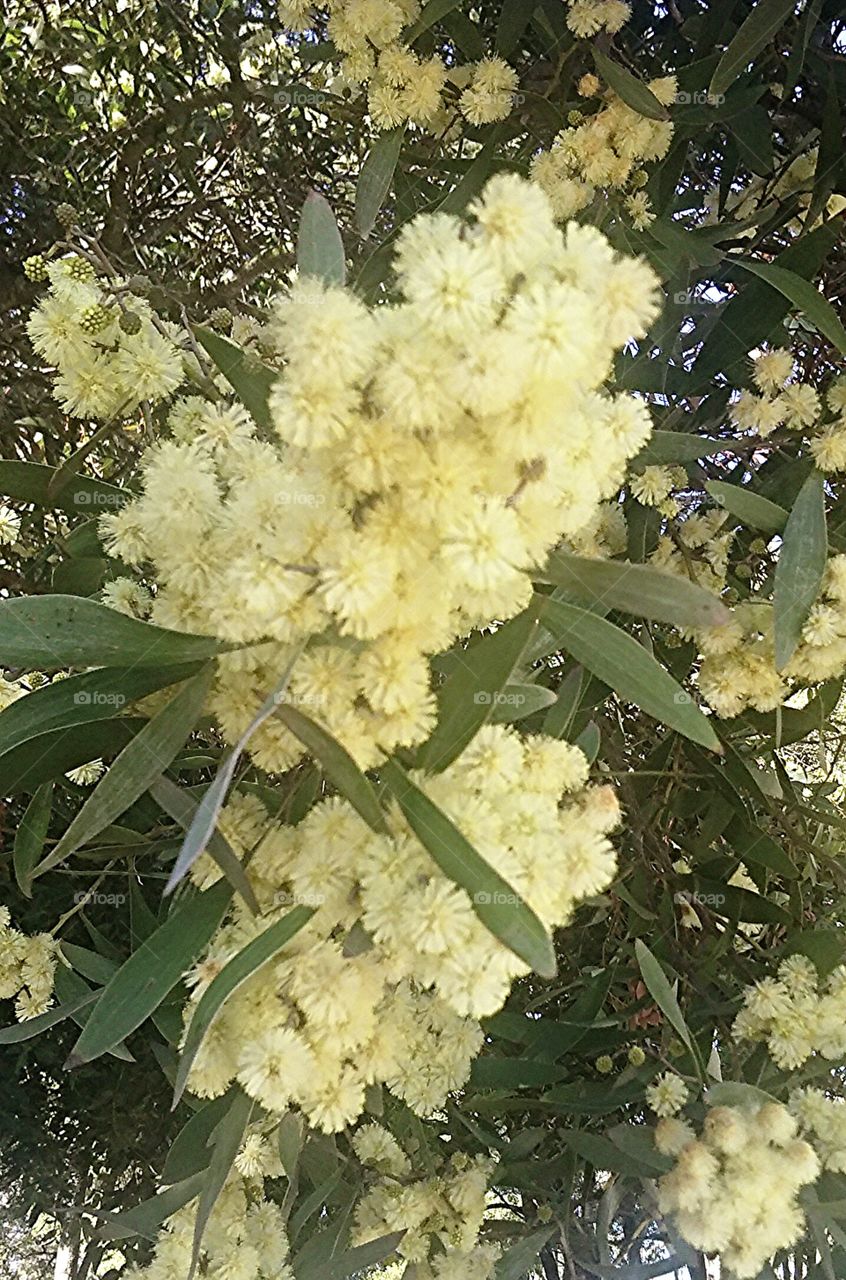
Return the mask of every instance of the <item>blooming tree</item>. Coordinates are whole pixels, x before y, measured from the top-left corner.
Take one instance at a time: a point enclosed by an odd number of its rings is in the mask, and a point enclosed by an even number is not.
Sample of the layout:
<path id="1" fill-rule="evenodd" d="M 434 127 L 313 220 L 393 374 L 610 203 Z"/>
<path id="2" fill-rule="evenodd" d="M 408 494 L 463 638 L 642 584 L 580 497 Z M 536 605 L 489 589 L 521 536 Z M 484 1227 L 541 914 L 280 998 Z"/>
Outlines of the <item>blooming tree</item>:
<path id="1" fill-rule="evenodd" d="M 335 168 L 315 182 L 273 257 L 194 289 L 65 201 L 54 211 L 62 232 L 26 257 L 27 337 L 69 440 L 60 460 L 0 462 L 0 537 L 11 552 L 52 565 L 52 586 L 0 601 L 0 756 L 15 829 L 0 929 L 0 998 L 10 1002 L 0 1044 L 29 1046 L 64 1034 L 74 1078 L 118 1068 L 158 1098 L 165 1081 L 180 1123 L 148 1197 L 130 1205 L 116 1183 L 74 1205 L 80 1280 L 108 1263 L 128 1277 L 341 1280 L 385 1263 L 408 1280 L 706 1276 L 712 1258 L 735 1280 L 838 1276 L 844 1262 L 846 1001 L 838 709 L 846 666 L 846 560 L 840 482 L 846 467 L 846 333 L 835 309 L 844 190 L 839 107 L 843 27 L 824 4 L 630 5 L 619 0 L 469 5 L 401 0 L 285 1 L 267 28 L 223 5 L 221 65 L 205 68 L 237 117 L 247 101 L 314 127 L 334 115 Z M 117 165 L 111 202 L 127 202 L 126 168 Z"/>

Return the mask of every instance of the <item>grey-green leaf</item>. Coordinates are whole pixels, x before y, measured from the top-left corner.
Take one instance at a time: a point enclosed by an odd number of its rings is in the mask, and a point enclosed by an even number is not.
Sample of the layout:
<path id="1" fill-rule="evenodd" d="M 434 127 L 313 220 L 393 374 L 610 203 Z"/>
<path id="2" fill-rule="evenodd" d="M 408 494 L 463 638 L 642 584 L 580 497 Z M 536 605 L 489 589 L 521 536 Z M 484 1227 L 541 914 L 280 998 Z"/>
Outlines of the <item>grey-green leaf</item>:
<path id="1" fill-rule="evenodd" d="M 219 370 L 230 384 L 241 402 L 253 418 L 257 426 L 269 431 L 272 426 L 268 406 L 268 400 L 272 386 L 279 376 L 279 372 L 263 362 L 253 353 L 244 351 L 234 343 L 204 326 L 196 326 L 194 331 L 198 339 Z"/>
<path id="2" fill-rule="evenodd" d="M 758 0 L 733 37 L 714 71 L 709 88 L 709 95 L 714 96 L 723 94 L 773 38 L 796 7 L 795 0 Z"/>
<path id="3" fill-rule="evenodd" d="M 668 1021 L 695 1058 L 698 1061 L 698 1052 L 676 997 L 660 963 L 646 944 L 639 937 L 635 942 L 635 954 L 645 986 Z"/>
<path id="4" fill-rule="evenodd" d="M 16 880 L 21 891 L 27 898 L 32 896 L 32 872 L 41 855 L 46 837 L 52 808 L 53 782 L 49 781 L 40 786 L 32 798 L 22 818 L 14 839 L 13 863 Z"/>
<path id="5" fill-rule="evenodd" d="M 132 618 L 95 601 L 67 595 L 44 595 L 33 597 L 21 597 L 0 602 L 0 651 L 5 665 L 30 670 L 51 670 L 72 666 L 143 666 L 147 667 L 189 662 L 210 657 L 229 647 L 215 638 L 171 631 Z"/>
<path id="6" fill-rule="evenodd" d="M 370 235 L 389 189 L 395 172 L 405 134 L 405 127 L 398 127 L 381 133 L 372 145 L 362 166 L 355 192 L 355 212 L 357 228 L 363 239 Z"/>
<path id="7" fill-rule="evenodd" d="M 314 913 L 311 907 L 299 906 L 264 931 L 230 960 L 208 986 L 196 1006 L 186 1036 L 175 1081 L 173 1106 L 177 1104 L 184 1090 L 193 1061 L 212 1022 L 228 998 L 261 967 L 266 963 L 309 922 Z"/>
<path id="8" fill-rule="evenodd" d="M 557 552 L 551 556 L 545 568 L 534 576 L 539 580 L 561 586 L 571 595 L 591 606 L 600 605 L 685 628 L 707 628 L 721 625 L 729 620 L 729 611 L 715 595 L 690 581 L 646 565 L 576 556 L 565 552 Z"/>
<path id="9" fill-rule="evenodd" d="M 389 760 L 379 771 L 397 799 L 410 826 L 445 875 L 469 894 L 475 913 L 492 934 L 543 977 L 553 977 L 556 971 L 555 952 L 549 935 L 538 917 L 505 880 L 486 862 L 452 822 L 407 776 L 395 761 Z"/>
<path id="10" fill-rule="evenodd" d="M 334 214 L 327 200 L 316 191 L 311 191 L 305 201 L 300 220 L 297 244 L 297 264 L 301 275 L 317 278 L 327 285 L 344 285 L 346 272 L 344 248 Z"/>
<path id="11" fill-rule="evenodd" d="M 93 1060 L 122 1041 L 154 1011 L 202 953 L 219 925 L 230 902 L 232 890 L 228 884 L 220 883 L 179 905 L 162 925 L 124 962 L 104 989 L 68 1061 L 70 1067 Z"/>
<path id="12" fill-rule="evenodd" d="M 600 76 L 618 95 L 628 106 L 641 115 L 655 120 L 664 121 L 669 120 L 669 111 L 655 96 L 646 84 L 621 65 L 594 48 L 593 55 L 596 68 Z"/>
<path id="13" fill-rule="evenodd" d="M 708 481 L 705 486 L 707 491 L 726 511 L 744 524 L 766 533 L 777 533 L 783 530 L 788 518 L 788 513 L 784 508 L 741 485 L 720 481 Z"/>
<path id="14" fill-rule="evenodd" d="M 823 475 L 815 470 L 803 484 L 788 518 L 775 574 L 774 593 L 775 666 L 781 671 L 787 665 L 800 641 L 802 630 L 821 587 L 827 556 L 827 534 Z"/>
<path id="15" fill-rule="evenodd" d="M 204 1176 L 195 1222 L 192 1258 L 187 1280 L 193 1280 L 199 1261 L 201 1243 L 208 1221 L 233 1165 L 255 1105 L 254 1101 L 239 1089 L 236 1093 L 229 1109 L 214 1131 L 211 1142 L 212 1152 L 209 1166 Z"/>
<path id="16" fill-rule="evenodd" d="M 345 1280 L 349 1277 L 360 1275 L 367 1269 L 391 1257 L 402 1240 L 405 1231 L 398 1231 L 378 1238 L 311 1265 L 306 1264 L 297 1268 L 297 1280 Z"/>
<path id="17" fill-rule="evenodd" d="M 281 702 L 276 709 L 276 715 L 305 746 L 322 767 L 326 775 L 374 831 L 384 832 L 387 828 L 383 812 L 371 784 L 342 745 L 315 721 L 288 703 Z"/>
<path id="18" fill-rule="evenodd" d="M 841 353 L 846 355 L 846 331 L 834 308 L 813 283 L 794 272 L 781 267 L 738 258 L 737 263 L 775 288 L 791 301 Z"/>
<path id="19" fill-rule="evenodd" d="M 692 740 L 718 753 L 722 753 L 722 747 L 711 724 L 691 698 L 656 659 L 630 635 L 605 619 L 578 607 L 551 600 L 546 603 L 542 621 L 566 651 L 625 700 L 632 702 L 657 719 Z"/>
<path id="20" fill-rule="evenodd" d="M 210 664 L 192 678 L 139 732 L 120 753 L 72 821 L 53 851 L 34 870 L 36 877 L 55 866 L 101 831 L 129 808 L 170 765 L 196 725 L 211 683 L 212 669 Z"/>

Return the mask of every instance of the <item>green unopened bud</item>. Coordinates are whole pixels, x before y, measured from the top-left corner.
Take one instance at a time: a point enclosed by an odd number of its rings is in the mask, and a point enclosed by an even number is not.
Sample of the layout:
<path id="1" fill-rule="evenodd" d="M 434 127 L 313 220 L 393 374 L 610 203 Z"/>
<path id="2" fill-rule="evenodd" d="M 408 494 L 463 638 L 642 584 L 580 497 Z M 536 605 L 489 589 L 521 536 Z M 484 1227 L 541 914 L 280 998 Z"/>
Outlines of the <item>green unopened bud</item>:
<path id="1" fill-rule="evenodd" d="M 577 109 L 569 111 L 567 118 L 568 123 L 572 126 L 579 126 L 584 120 L 584 114 Z"/>
<path id="2" fill-rule="evenodd" d="M 764 555 L 767 551 L 767 544 L 762 538 L 755 538 L 750 545 L 750 551 L 757 555 Z"/>
<path id="3" fill-rule="evenodd" d="M 647 184 L 649 176 L 645 169 L 638 169 L 633 172 L 630 181 L 632 186 L 636 189 L 641 189 Z"/>
<path id="4" fill-rule="evenodd" d="M 142 321 L 138 313 L 131 311 L 123 311 L 120 316 L 119 321 L 119 326 L 121 331 L 129 335 L 133 335 L 138 333 L 142 326 Z"/>
<path id="5" fill-rule="evenodd" d="M 611 1073 L 613 1069 L 613 1059 L 608 1055 L 602 1055 L 595 1060 L 595 1069 L 601 1074 L 605 1075 Z"/>
<path id="6" fill-rule="evenodd" d="M 684 1055 L 686 1051 L 685 1045 L 678 1039 L 674 1039 L 669 1042 L 668 1051 L 669 1057 L 678 1058 Z"/>
<path id="7" fill-rule="evenodd" d="M 218 307 L 213 310 L 209 317 L 209 324 L 214 329 L 226 333 L 230 332 L 233 321 L 233 317 L 231 311 L 225 307 Z"/>
<path id="8" fill-rule="evenodd" d="M 102 304 L 96 303 L 83 309 L 79 315 L 79 326 L 83 332 L 92 335 L 98 334 L 109 325 L 113 317 L 112 309 Z"/>
<path id="9" fill-rule="evenodd" d="M 747 564 L 741 563 L 736 566 L 735 573 L 738 579 L 742 581 L 750 581 L 753 575 L 753 569 Z"/>
<path id="10" fill-rule="evenodd" d="M 29 257 L 24 261 L 23 266 L 24 273 L 28 279 L 34 282 L 43 282 L 47 277 L 47 263 L 44 257 L 40 253 Z"/>
<path id="11" fill-rule="evenodd" d="M 639 1045 L 634 1045 L 629 1048 L 627 1056 L 629 1064 L 634 1067 L 639 1067 L 643 1065 L 646 1060 L 646 1055 L 643 1049 Z"/>
<path id="12" fill-rule="evenodd" d="M 86 282 L 92 279 L 94 275 L 93 268 L 90 262 L 78 255 L 74 255 L 65 260 L 63 265 L 68 276 L 73 279 L 79 282 Z"/>
<path id="13" fill-rule="evenodd" d="M 58 204 L 55 210 L 55 214 L 58 221 L 65 229 L 69 230 L 78 224 L 79 218 L 78 212 L 74 206 L 66 202 Z"/>

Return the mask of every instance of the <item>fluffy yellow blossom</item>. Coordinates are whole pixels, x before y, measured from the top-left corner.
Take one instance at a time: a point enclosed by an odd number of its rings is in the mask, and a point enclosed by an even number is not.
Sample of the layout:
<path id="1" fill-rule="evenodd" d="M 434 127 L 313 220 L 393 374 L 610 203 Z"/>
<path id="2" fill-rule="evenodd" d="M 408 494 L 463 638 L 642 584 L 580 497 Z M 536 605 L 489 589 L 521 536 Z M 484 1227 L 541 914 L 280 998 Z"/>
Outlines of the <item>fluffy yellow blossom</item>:
<path id="1" fill-rule="evenodd" d="M 8 909 L 0 906 L 0 999 L 15 999 L 15 1015 L 21 1022 L 46 1012 L 51 1005 L 57 959 L 57 942 L 48 934 L 27 935 L 12 927 Z"/>
<path id="2" fill-rule="evenodd" d="M 763 979 L 745 992 L 743 1005 L 733 1025 L 733 1034 L 738 1040 L 764 1041 L 772 1058 L 782 1069 L 793 1070 L 803 1064 L 815 1052 L 832 1061 L 838 1061 L 846 1055 L 846 971 L 838 968 L 829 978 L 822 990 L 818 989 L 818 978 L 813 964 L 802 956 L 793 956 L 782 962 L 777 979 Z"/>
<path id="3" fill-rule="evenodd" d="M 674 1116 L 688 1102 L 689 1094 L 687 1086 L 679 1076 L 671 1072 L 665 1072 L 649 1085 L 646 1090 L 646 1098 L 647 1102 L 657 1115 L 663 1118 Z"/>

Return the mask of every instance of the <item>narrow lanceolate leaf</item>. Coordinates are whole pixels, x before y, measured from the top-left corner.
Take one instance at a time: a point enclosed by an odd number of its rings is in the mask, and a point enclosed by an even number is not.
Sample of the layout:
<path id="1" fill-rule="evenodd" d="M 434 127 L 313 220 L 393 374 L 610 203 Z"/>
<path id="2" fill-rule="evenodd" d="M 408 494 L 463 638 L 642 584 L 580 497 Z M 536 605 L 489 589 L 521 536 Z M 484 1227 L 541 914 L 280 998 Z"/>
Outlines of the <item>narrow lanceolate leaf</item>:
<path id="1" fill-rule="evenodd" d="M 157 690 L 182 681 L 196 674 L 200 663 L 172 664 L 161 668 L 142 667 L 132 670 L 120 668 L 102 668 L 43 686 L 12 703 L 0 713 L 0 756 L 41 735 L 115 717 L 126 710 L 132 702 Z"/>
<path id="2" fill-rule="evenodd" d="M 786 666 L 800 641 L 802 630 L 821 587 L 827 556 L 827 535 L 823 476 L 815 470 L 806 480 L 797 497 L 784 530 L 783 541 L 776 569 L 774 589 L 774 625 L 776 666 L 780 671 Z"/>
<path id="3" fill-rule="evenodd" d="M 739 28 L 723 54 L 713 74 L 709 88 L 710 95 L 722 95 L 746 69 L 755 58 L 772 40 L 796 8 L 795 0 L 759 0 Z"/>
<path id="4" fill-rule="evenodd" d="M 636 470 L 647 465 L 690 462 L 713 455 L 723 450 L 731 452 L 735 444 L 731 440 L 724 442 L 713 438 L 686 433 L 654 429 L 647 443 L 632 461 L 631 466 Z"/>
<path id="5" fill-rule="evenodd" d="M 534 575 L 538 580 L 564 587 L 569 594 L 583 600 L 589 605 L 602 605 L 639 616 L 670 623 L 681 628 L 706 628 L 721 625 L 729 620 L 729 612 L 715 595 L 687 579 L 644 565 L 581 557 L 564 552 L 552 554 L 544 570 Z"/>
<path id="6" fill-rule="evenodd" d="M 259 905 L 242 863 L 220 832 L 214 831 L 207 845 L 209 853 L 237 893 L 241 896 L 248 907 L 256 915 L 259 911 Z M 163 775 L 154 781 L 150 788 L 150 793 L 163 810 L 187 832 L 196 814 L 199 802 L 189 795 L 170 779 Z"/>
<path id="7" fill-rule="evenodd" d="M 73 1049 L 67 1065 L 71 1067 L 93 1060 L 119 1043 L 146 1020 L 201 955 L 220 923 L 230 902 L 232 891 L 228 884 L 219 883 L 178 906 L 167 919 L 121 966 L 103 990 L 82 1034 Z"/>
<path id="8" fill-rule="evenodd" d="M 288 703 L 280 702 L 276 709 L 276 715 L 286 726 L 308 749 L 311 755 L 320 763 L 326 776 L 349 801 L 364 820 L 373 830 L 383 832 L 387 829 L 384 815 L 372 786 L 345 748 L 315 721 Z"/>
<path id="9" fill-rule="evenodd" d="M 345 257 L 344 248 L 333 212 L 327 200 L 317 192 L 311 191 L 305 201 L 300 220 L 297 244 L 297 264 L 301 275 L 317 278 L 327 285 L 343 285 L 345 280 Z"/>
<path id="10" fill-rule="evenodd" d="M 510 1246 L 497 1261 L 494 1273 L 494 1280 L 522 1280 L 523 1277 L 534 1273 L 538 1254 L 551 1238 L 556 1228 L 547 1226 L 529 1235 Z"/>
<path id="11" fill-rule="evenodd" d="M 492 934 L 543 977 L 553 977 L 556 971 L 556 960 L 552 942 L 541 921 L 505 880 L 486 862 L 452 822 L 408 777 L 394 761 L 388 761 L 379 772 L 397 799 L 410 826 L 444 874 L 469 894 L 476 915 Z"/>
<path id="12" fill-rule="evenodd" d="M 149 721 L 123 750 L 94 789 L 50 855 L 35 868 L 34 875 L 40 875 L 59 863 L 100 832 L 128 809 L 170 765 L 196 725 L 211 683 L 212 669 L 210 664 L 190 680 L 153 719 Z"/>
<path id="13" fill-rule="evenodd" d="M 496 37 L 496 50 L 502 57 L 507 58 L 512 54 L 517 47 L 526 28 L 531 20 L 533 12 L 533 6 L 525 0 L 504 0 L 501 10 Z"/>
<path id="14" fill-rule="evenodd" d="M 48 465 L 0 459 L 0 494 L 16 500 L 63 511 L 73 515 L 102 514 L 118 510 L 134 496 L 130 490 L 123 490 L 102 481 L 74 474 L 60 493 L 50 493 L 50 484 L 56 470 Z"/>
<path id="15" fill-rule="evenodd" d="M 842 354 L 846 355 L 846 331 L 834 308 L 812 282 L 785 268 L 738 258 L 737 263 L 781 292 Z"/>
<path id="16" fill-rule="evenodd" d="M 405 132 L 405 127 L 398 127 L 380 134 L 369 150 L 361 169 L 355 193 L 355 210 L 356 224 L 362 238 L 367 238 L 373 228 L 391 184 L 399 157 Z"/>
<path id="17" fill-rule="evenodd" d="M 92 992 L 78 998 L 57 1006 L 42 1014 L 18 1024 L 0 1029 L 0 1045 L 19 1043 L 35 1037 L 78 1012 L 95 1001 L 98 993 Z"/>
<path id="18" fill-rule="evenodd" d="M 195 1174 L 191 1177 L 173 1185 L 126 1211 L 116 1214 L 90 1209 L 94 1216 L 107 1220 L 92 1233 L 96 1239 L 126 1239 L 140 1235 L 151 1240 L 156 1240 L 162 1223 L 199 1194 L 203 1184 L 203 1174 Z"/>
<path id="19" fill-rule="evenodd" d="M 72 666 L 153 667 L 208 658 L 229 647 L 215 638 L 171 631 L 132 618 L 95 601 L 67 595 L 45 595 L 34 597 L 22 597 L 0 602 L 0 654 L 4 665 L 29 670 L 50 670 Z"/>
<path id="20" fill-rule="evenodd" d="M 712 726 L 691 698 L 656 659 L 630 635 L 606 620 L 579 607 L 547 600 L 542 621 L 565 650 L 622 698 L 640 707 L 650 715 L 692 740 L 718 753 L 722 752 L 722 747 Z"/>
<path id="21" fill-rule="evenodd" d="M 15 877 L 19 887 L 26 897 L 32 897 L 32 872 L 41 855 L 46 837 L 52 808 L 53 782 L 46 782 L 36 791 L 25 812 L 15 836 L 13 858 Z"/>
<path id="22" fill-rule="evenodd" d="M 458 6 L 461 0 L 428 0 L 414 24 L 405 30 L 403 34 L 403 43 L 410 44 L 420 35 L 440 20 Z"/>
<path id="23" fill-rule="evenodd" d="M 635 939 L 635 954 L 645 986 L 670 1024 L 691 1052 L 694 1059 L 698 1060 L 698 1051 L 671 985 L 659 961 L 645 943 L 640 939 Z"/>
<path id="24" fill-rule="evenodd" d="M 186 874 L 197 857 L 204 851 L 212 837 L 220 810 L 232 781 L 240 756 L 253 734 L 275 711 L 279 697 L 286 687 L 295 661 L 301 650 L 297 650 L 284 672 L 277 687 L 270 693 L 230 752 L 222 762 L 214 779 L 203 795 L 191 821 L 175 864 L 165 888 L 165 895 L 171 893 Z"/>
<path id="25" fill-rule="evenodd" d="M 438 691 L 438 721 L 435 729 L 422 750 L 420 760 L 421 766 L 429 772 L 440 772 L 456 759 L 482 726 L 492 717 L 499 696 L 511 677 L 531 639 L 538 631 L 539 606 L 535 605 L 471 647 L 456 654 L 456 668 Z"/>
<path id="26" fill-rule="evenodd" d="M 168 1150 L 160 1180 L 167 1185 L 177 1184 L 204 1170 L 209 1163 L 212 1154 L 208 1145 L 213 1132 L 228 1109 L 230 1098 L 225 1093 L 206 1103 L 194 1112 L 179 1132 Z"/>
<path id="27" fill-rule="evenodd" d="M 657 99 L 648 86 L 625 68 L 594 48 L 593 53 L 596 69 L 600 76 L 618 95 L 626 104 L 639 114 L 655 120 L 665 121 L 669 119 L 669 113 L 666 107 Z"/>
<path id="28" fill-rule="evenodd" d="M 296 1268 L 297 1280 L 345 1280 L 349 1277 L 359 1276 L 362 1272 L 390 1258 L 402 1241 L 405 1231 L 397 1231 L 352 1248 L 332 1257 L 315 1262 L 311 1266 L 307 1262 Z"/>
<path id="29" fill-rule="evenodd" d="M 299 906 L 267 929 L 230 960 L 209 985 L 195 1008 L 187 1033 L 175 1081 L 173 1105 L 176 1106 L 184 1091 L 191 1067 L 208 1029 L 228 998 L 265 964 L 308 923 L 315 912 L 311 907 Z"/>
<path id="30" fill-rule="evenodd" d="M 201 1243 L 211 1214 L 231 1170 L 255 1105 L 252 1099 L 238 1089 L 227 1113 L 214 1131 L 210 1164 L 205 1174 L 195 1221 L 192 1258 L 187 1280 L 193 1280 L 199 1262 Z"/>
<path id="31" fill-rule="evenodd" d="M 746 487 L 721 481 L 708 481 L 705 486 L 708 493 L 727 511 L 744 524 L 766 533 L 778 533 L 783 530 L 788 518 L 788 512 L 782 507 L 766 498 L 752 492 Z"/>
<path id="32" fill-rule="evenodd" d="M 244 351 L 234 343 L 203 326 L 195 326 L 194 332 L 199 341 L 220 371 L 230 384 L 241 402 L 253 418 L 257 426 L 267 430 L 272 426 L 268 406 L 268 400 L 271 388 L 279 376 L 278 371 L 265 364 L 254 354 Z"/>

